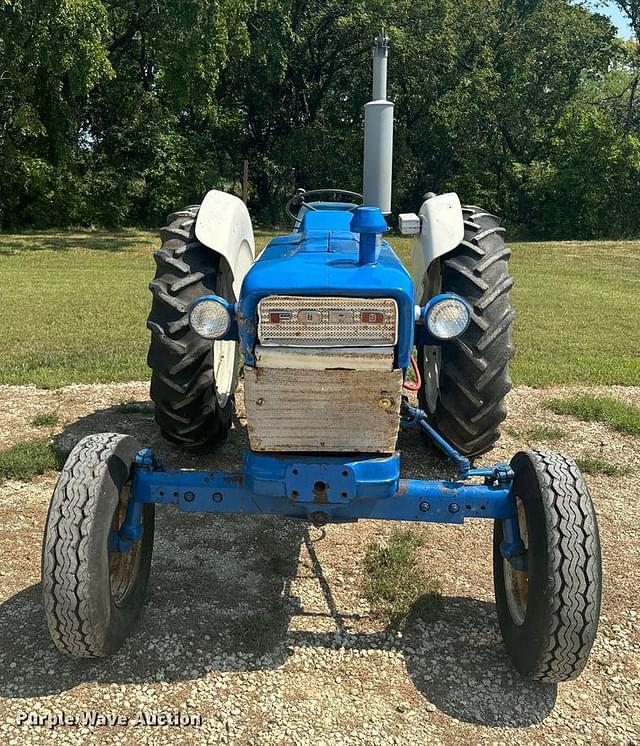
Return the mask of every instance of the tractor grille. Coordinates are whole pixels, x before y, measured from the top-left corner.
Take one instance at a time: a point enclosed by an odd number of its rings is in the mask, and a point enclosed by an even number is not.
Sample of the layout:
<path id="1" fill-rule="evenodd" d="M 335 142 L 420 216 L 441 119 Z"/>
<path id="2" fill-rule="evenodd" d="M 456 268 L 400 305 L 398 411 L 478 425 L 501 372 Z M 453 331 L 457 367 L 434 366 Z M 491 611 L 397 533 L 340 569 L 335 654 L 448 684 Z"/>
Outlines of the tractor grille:
<path id="1" fill-rule="evenodd" d="M 321 297 L 269 296 L 261 301 L 258 308 L 259 321 L 258 337 L 261 344 L 267 346 L 325 347 L 394 346 L 397 341 L 398 308 L 394 299 L 370 299 L 339 297 Z"/>

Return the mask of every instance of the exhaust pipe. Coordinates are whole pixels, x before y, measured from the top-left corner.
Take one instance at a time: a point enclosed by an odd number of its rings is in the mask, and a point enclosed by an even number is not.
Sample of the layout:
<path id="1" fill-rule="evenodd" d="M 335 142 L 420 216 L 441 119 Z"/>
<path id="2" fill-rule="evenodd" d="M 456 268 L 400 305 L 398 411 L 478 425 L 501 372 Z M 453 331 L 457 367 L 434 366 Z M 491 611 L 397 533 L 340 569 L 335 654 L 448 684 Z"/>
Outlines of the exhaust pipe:
<path id="1" fill-rule="evenodd" d="M 363 181 L 364 206 L 379 208 L 384 215 L 391 214 L 393 145 L 394 104 L 387 100 L 387 72 L 389 48 L 389 38 L 384 31 L 375 40 L 373 51 L 373 100 L 365 105 L 365 135 Z"/>

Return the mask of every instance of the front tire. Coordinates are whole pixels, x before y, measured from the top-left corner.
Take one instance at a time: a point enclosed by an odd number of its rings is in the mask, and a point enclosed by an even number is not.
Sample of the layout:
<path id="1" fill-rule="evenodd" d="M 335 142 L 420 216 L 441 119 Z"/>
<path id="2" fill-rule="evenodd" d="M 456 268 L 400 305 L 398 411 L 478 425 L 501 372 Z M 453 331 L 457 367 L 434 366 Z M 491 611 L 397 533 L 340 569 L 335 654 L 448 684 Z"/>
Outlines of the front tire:
<path id="1" fill-rule="evenodd" d="M 421 408 L 428 413 L 430 421 L 446 439 L 467 457 L 473 458 L 490 450 L 500 437 L 500 425 L 506 417 L 505 398 L 511 387 L 508 365 L 514 353 L 511 341 L 511 326 L 516 314 L 511 305 L 510 291 L 514 283 L 508 264 L 511 252 L 504 244 L 504 230 L 495 217 L 476 207 L 463 207 L 465 234 L 463 242 L 452 252 L 444 257 L 436 272 L 430 271 L 425 288 L 427 298 L 440 293 L 454 293 L 466 299 L 472 308 L 472 320 L 466 332 L 457 339 L 435 347 L 419 347 L 418 360 L 424 384 L 419 394 Z"/>
<path id="2" fill-rule="evenodd" d="M 238 344 L 232 341 L 210 342 L 197 335 L 189 326 L 188 312 L 191 303 L 204 295 L 215 294 L 235 303 L 232 270 L 221 256 L 199 242 L 195 236 L 195 222 L 199 208 L 192 206 L 169 216 L 169 225 L 161 231 L 162 247 L 154 255 L 157 266 L 155 278 L 150 284 L 153 300 L 147 325 L 152 334 L 147 363 L 152 371 L 150 395 L 155 405 L 155 418 L 164 437 L 171 442 L 191 449 L 224 441 L 231 426 L 238 369 Z"/>
<path id="3" fill-rule="evenodd" d="M 104 657 L 117 651 L 135 624 L 141 612 L 150 570 L 154 532 L 154 504 L 144 504 L 142 518 L 143 537 L 127 552 L 112 552 L 109 545 L 112 531 L 118 531 L 126 513 L 129 486 L 134 460 L 140 446 L 132 437 L 114 434 L 101 434 L 86 437 L 77 444 L 67 459 L 54 490 L 46 524 L 42 555 L 42 582 L 45 612 L 51 636 L 59 651 L 74 657 Z"/>
<path id="4" fill-rule="evenodd" d="M 552 683 L 569 680 L 578 676 L 585 666 L 597 632 L 600 608 L 602 583 L 601 553 L 597 521 L 591 498 L 581 473 L 573 460 L 560 455 L 531 451 L 518 453 L 511 462 L 515 475 L 513 487 L 521 536 L 525 545 L 526 569 L 519 569 L 503 557 L 500 546 L 503 540 L 503 523 L 497 519 L 494 529 L 494 581 L 498 617 L 505 645 L 516 669 L 527 678 Z"/>

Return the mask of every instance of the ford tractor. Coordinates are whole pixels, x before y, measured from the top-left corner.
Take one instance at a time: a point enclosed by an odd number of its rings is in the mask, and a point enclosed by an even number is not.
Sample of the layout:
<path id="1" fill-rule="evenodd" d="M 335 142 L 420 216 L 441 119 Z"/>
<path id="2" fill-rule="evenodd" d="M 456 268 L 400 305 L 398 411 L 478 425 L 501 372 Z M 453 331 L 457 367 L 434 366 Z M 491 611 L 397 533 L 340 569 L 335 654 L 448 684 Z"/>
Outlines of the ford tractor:
<path id="1" fill-rule="evenodd" d="M 298 190 L 286 207 L 294 225 L 290 234 L 274 238 L 256 260 L 252 222 L 245 204 L 234 195 L 213 189 L 201 202 L 173 213 L 162 231 L 149 318 L 151 389 L 157 423 L 165 439 L 182 448 L 200 449 L 222 444 L 231 428 L 238 377 L 242 374 L 248 443 L 240 471 L 166 470 L 157 456 L 131 436 L 110 433 L 86 436 L 71 452 L 55 487 L 47 520 L 42 559 L 44 606 L 54 645 L 70 656 L 99 657 L 117 652 L 141 613 L 151 565 L 156 504 L 171 504 L 185 512 L 276 514 L 317 525 L 366 519 L 458 524 L 473 518 L 494 521 L 493 562 L 497 616 L 507 650 L 517 671 L 532 680 L 555 682 L 571 679 L 583 670 L 596 635 L 601 599 L 601 557 L 596 515 L 583 477 L 572 459 L 552 453 L 521 451 L 507 463 L 474 462 L 498 441 L 510 387 L 509 362 L 513 355 L 510 256 L 498 218 L 479 207 L 462 205 L 456 193 L 426 194 L 418 212 L 397 215 L 399 233 L 414 237 L 411 267 L 407 270 L 385 238 L 391 213 L 394 106 L 387 98 L 388 38 L 382 33 L 373 46 L 373 100 L 365 106 L 363 195 L 339 189 Z M 400 428 L 414 428 L 454 466 L 455 476 L 440 480 L 403 479 L 397 443 Z"/>

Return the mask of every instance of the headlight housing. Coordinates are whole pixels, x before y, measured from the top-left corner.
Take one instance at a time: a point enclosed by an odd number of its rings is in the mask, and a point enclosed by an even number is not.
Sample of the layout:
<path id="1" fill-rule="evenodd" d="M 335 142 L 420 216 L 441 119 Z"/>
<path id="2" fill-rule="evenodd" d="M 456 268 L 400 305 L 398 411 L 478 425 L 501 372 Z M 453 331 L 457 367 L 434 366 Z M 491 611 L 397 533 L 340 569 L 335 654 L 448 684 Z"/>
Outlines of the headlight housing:
<path id="1" fill-rule="evenodd" d="M 443 294 L 432 299 L 423 310 L 423 319 L 429 333 L 438 340 L 447 341 L 461 336 L 468 328 L 471 318 L 471 310 L 469 304 L 461 297 L 451 294 Z"/>
<path id="2" fill-rule="evenodd" d="M 217 296 L 206 296 L 197 300 L 191 307 L 189 313 L 189 325 L 200 336 L 209 340 L 218 340 L 225 339 L 231 330 L 233 306 L 224 299 Z"/>

